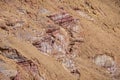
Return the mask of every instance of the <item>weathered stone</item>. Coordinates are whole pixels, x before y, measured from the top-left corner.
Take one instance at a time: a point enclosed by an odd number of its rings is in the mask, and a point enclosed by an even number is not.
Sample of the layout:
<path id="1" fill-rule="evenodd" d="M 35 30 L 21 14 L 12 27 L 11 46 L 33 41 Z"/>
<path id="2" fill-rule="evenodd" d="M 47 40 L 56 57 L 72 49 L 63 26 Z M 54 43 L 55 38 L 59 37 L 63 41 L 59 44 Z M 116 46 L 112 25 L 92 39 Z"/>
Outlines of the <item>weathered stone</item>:
<path id="1" fill-rule="evenodd" d="M 74 22 L 74 21 L 73 17 L 68 14 L 68 13 L 63 12 L 63 13 L 56 14 L 48 16 L 46 16 L 55 22 L 55 23 L 60 25 L 61 26 L 65 25 L 63 24 L 68 24 L 72 22 Z"/>
<path id="2" fill-rule="evenodd" d="M 0 61 L 0 73 L 4 76 L 9 79 L 16 76 L 17 74 L 18 73 L 16 69 L 12 69 L 12 67 L 8 64 L 6 62 Z"/>
<path id="3" fill-rule="evenodd" d="M 39 70 L 38 67 L 34 62 L 30 60 L 25 60 L 27 61 L 19 62 L 18 61 L 18 65 L 20 65 L 29 75 L 30 73 L 32 77 L 33 76 L 35 80 L 41 80 L 45 78 L 41 78 L 43 77 L 39 74 Z M 17 76 L 15 80 L 18 80 L 16 79 L 20 77 L 18 77 Z"/>
<path id="4" fill-rule="evenodd" d="M 104 54 L 102 55 L 98 55 L 95 59 L 94 61 L 95 63 L 96 64 L 103 67 L 108 68 L 109 68 L 115 65 L 114 59 L 111 57 Z"/>
<path id="5" fill-rule="evenodd" d="M 94 60 L 94 63 L 99 66 L 106 68 L 110 73 L 114 73 L 116 70 L 116 64 L 113 57 L 109 56 L 105 54 L 101 54 L 103 55 L 97 55 Z"/>
<path id="6" fill-rule="evenodd" d="M 70 58 L 67 58 L 63 59 L 63 64 L 65 67 L 66 68 L 71 72 L 74 70 L 76 70 L 76 68 L 73 60 L 69 59 Z"/>
<path id="7" fill-rule="evenodd" d="M 1 70 L 0 72 L 2 73 L 6 76 L 10 78 L 11 77 L 15 77 L 17 74 L 17 70 Z"/>
<path id="8" fill-rule="evenodd" d="M 51 28 L 48 28 L 46 32 L 47 34 L 44 36 L 39 40 L 33 42 L 33 45 L 39 49 L 41 51 L 48 54 L 48 55 L 51 54 L 55 53 L 55 52 L 59 53 L 60 52 L 65 53 L 65 49 L 67 49 L 67 46 L 65 42 L 66 41 L 65 38 L 66 38 L 62 33 L 61 35 L 61 31 L 57 28 L 49 27 Z"/>
<path id="9" fill-rule="evenodd" d="M 20 54 L 16 49 L 12 49 L 11 47 L 6 46 L 4 47 L 0 47 L 1 55 L 2 55 L 10 59 L 12 59 L 17 62 L 20 62 L 26 60 L 26 58 L 21 55 Z"/>

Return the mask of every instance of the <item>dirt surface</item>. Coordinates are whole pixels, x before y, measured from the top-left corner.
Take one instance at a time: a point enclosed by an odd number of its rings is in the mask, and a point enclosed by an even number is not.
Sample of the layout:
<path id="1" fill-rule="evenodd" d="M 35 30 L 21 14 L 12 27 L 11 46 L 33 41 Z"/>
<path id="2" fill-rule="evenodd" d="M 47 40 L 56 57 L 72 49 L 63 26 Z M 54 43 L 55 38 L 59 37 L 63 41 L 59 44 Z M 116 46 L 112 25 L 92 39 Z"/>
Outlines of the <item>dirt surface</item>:
<path id="1" fill-rule="evenodd" d="M 120 80 L 120 0 L 0 0 L 0 80 Z"/>

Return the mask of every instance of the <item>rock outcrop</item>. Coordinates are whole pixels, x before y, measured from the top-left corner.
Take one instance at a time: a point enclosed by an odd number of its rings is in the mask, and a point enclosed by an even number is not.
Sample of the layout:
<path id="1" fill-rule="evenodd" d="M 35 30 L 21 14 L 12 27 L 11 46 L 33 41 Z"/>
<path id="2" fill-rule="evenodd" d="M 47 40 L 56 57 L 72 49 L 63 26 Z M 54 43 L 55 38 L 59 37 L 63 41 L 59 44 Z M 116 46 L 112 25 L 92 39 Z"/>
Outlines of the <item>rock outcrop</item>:
<path id="1" fill-rule="evenodd" d="M 120 30 L 120 0 L 0 0 L 0 80 L 120 80 L 120 34 L 119 36 Z"/>

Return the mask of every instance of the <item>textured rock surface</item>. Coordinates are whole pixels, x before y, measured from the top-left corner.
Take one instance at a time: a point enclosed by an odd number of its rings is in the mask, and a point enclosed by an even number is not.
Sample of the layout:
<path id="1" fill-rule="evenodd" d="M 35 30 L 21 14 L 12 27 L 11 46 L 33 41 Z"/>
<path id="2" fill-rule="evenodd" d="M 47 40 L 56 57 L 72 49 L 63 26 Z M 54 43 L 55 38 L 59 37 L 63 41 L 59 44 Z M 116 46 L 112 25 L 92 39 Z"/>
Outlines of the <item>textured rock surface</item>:
<path id="1" fill-rule="evenodd" d="M 120 0 L 0 0 L 0 80 L 120 80 Z"/>

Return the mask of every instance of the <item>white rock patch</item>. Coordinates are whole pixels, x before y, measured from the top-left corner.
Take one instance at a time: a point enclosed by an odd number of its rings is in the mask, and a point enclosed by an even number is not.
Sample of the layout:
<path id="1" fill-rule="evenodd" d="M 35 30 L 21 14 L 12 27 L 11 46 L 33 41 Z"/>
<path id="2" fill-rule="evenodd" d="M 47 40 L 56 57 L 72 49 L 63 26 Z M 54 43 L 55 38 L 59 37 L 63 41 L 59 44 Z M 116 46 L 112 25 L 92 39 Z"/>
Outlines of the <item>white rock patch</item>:
<path id="1" fill-rule="evenodd" d="M 114 59 L 110 56 L 103 54 L 104 55 L 99 55 L 95 57 L 94 62 L 96 65 L 106 68 L 109 72 L 114 73 L 116 70 L 116 65 Z"/>

